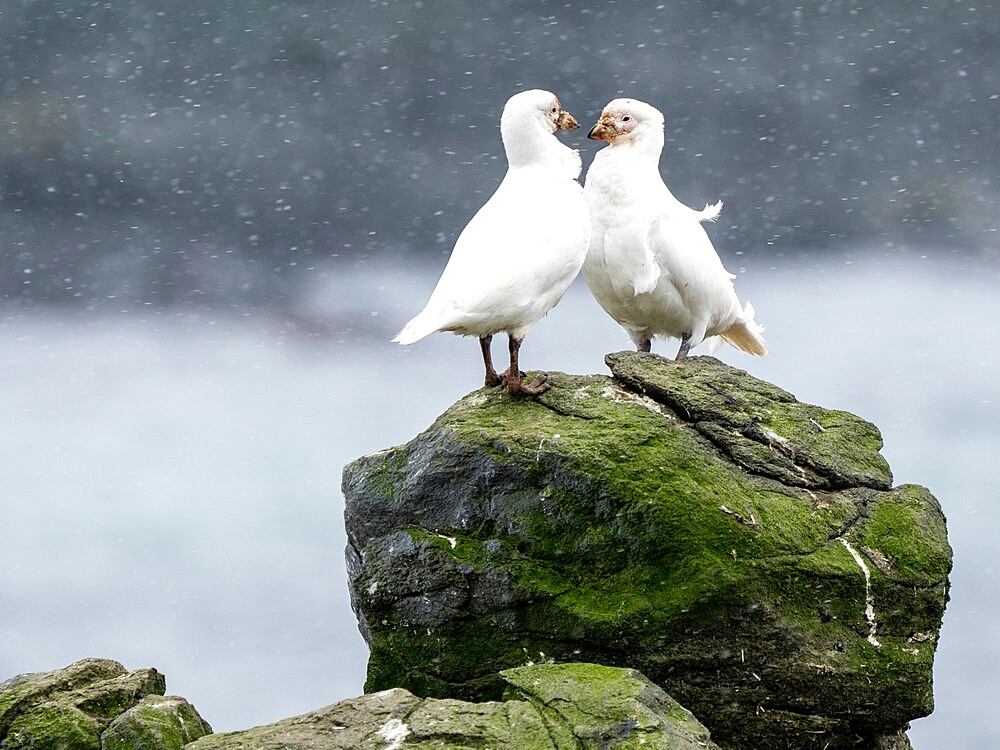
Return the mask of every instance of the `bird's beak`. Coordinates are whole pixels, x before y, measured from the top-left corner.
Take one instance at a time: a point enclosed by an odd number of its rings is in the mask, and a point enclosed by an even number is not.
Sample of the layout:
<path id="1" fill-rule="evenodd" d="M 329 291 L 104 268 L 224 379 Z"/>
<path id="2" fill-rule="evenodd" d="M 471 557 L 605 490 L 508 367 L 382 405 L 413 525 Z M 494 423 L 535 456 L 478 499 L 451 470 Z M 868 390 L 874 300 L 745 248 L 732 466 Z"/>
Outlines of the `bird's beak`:
<path id="1" fill-rule="evenodd" d="M 562 130 L 571 130 L 579 127 L 577 120 L 567 111 L 561 110 L 556 122 L 557 129 Z"/>
<path id="2" fill-rule="evenodd" d="M 615 133 L 612 122 L 609 118 L 603 117 L 592 127 L 588 134 L 588 138 L 596 140 L 610 141 L 615 135 Z"/>

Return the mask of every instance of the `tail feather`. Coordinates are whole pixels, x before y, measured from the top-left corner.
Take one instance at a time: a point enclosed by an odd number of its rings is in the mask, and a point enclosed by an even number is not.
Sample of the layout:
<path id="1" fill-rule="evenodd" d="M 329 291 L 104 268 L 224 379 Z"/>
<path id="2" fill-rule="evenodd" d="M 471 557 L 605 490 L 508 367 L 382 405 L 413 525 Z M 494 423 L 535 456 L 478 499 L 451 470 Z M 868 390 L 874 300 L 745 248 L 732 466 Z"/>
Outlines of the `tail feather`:
<path id="1" fill-rule="evenodd" d="M 706 204 L 705 208 L 700 211 L 696 212 L 700 222 L 710 221 L 712 222 L 716 221 L 721 212 L 724 203 L 720 200 L 713 204 Z"/>
<path id="2" fill-rule="evenodd" d="M 754 317 L 755 312 L 751 303 L 747 302 L 742 317 L 719 336 L 727 342 L 745 353 L 757 356 L 763 356 L 767 354 L 767 345 L 762 335 L 764 327 L 755 322 Z"/>
<path id="3" fill-rule="evenodd" d="M 422 313 L 410 320 L 397 335 L 390 340 L 394 343 L 404 345 L 408 345 L 416 342 L 438 330 L 433 320 L 428 316 Z"/>

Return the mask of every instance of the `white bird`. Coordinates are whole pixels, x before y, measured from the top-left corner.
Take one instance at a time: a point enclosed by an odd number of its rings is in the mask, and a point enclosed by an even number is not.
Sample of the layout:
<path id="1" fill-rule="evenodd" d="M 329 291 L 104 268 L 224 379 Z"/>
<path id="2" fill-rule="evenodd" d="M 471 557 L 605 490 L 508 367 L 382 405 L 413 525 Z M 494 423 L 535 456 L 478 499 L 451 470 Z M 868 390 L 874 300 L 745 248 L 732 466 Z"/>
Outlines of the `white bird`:
<path id="1" fill-rule="evenodd" d="M 586 175 L 585 191 L 592 218 L 592 240 L 582 271 L 593 295 L 607 313 L 625 328 L 639 351 L 650 351 L 652 338 L 660 335 L 682 340 L 676 359 L 683 359 L 691 348 L 709 338 L 712 352 L 723 340 L 750 354 L 761 356 L 767 351 L 761 328 L 754 320 L 754 307 L 749 303 L 742 309 L 731 280 L 701 223 L 716 220 L 722 205 L 721 201 L 698 212 L 677 200 L 664 183 L 657 168 L 664 143 L 664 117 L 657 109 L 638 100 L 624 98 L 610 101 L 587 137 L 609 143 L 598 152 Z"/>
<path id="2" fill-rule="evenodd" d="M 554 136 L 555 130 L 579 127 L 572 115 L 562 109 L 557 96 L 544 90 L 527 90 L 509 98 L 501 116 L 500 129 L 509 169 L 494 195 L 478 211 L 459 236 L 449 260 L 425 308 L 407 324 L 392 340 L 403 345 L 413 343 L 438 330 L 479 337 L 486 371 L 485 385 L 505 385 L 512 394 L 539 395 L 549 388 L 545 373 L 526 383 L 517 363 L 519 348 L 530 327 L 556 305 L 579 272 L 587 252 L 591 228 L 586 200 L 578 180 L 582 166 L 579 152 L 560 143 Z M 493 367 L 490 347 L 493 333 L 508 333 L 510 363 L 508 369 L 499 375 Z"/>

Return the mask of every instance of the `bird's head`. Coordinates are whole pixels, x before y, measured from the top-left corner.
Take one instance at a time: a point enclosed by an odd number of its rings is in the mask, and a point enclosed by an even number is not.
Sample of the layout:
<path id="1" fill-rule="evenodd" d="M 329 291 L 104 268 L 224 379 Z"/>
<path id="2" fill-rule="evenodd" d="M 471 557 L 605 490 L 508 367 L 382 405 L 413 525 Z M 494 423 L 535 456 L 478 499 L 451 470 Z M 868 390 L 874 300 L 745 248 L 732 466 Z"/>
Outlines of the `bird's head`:
<path id="1" fill-rule="evenodd" d="M 539 120 L 551 132 L 574 129 L 580 127 L 577 121 L 568 111 L 563 110 L 557 96 L 550 92 L 538 89 L 534 89 L 521 92 L 511 97 L 505 105 L 501 121 L 510 121 Z"/>
<path id="2" fill-rule="evenodd" d="M 608 141 L 611 145 L 630 144 L 642 139 L 646 133 L 657 133 L 657 138 L 662 139 L 664 120 L 662 113 L 650 105 L 635 99 L 622 98 L 611 101 L 604 109 L 598 121 L 587 135 L 589 139 Z"/>

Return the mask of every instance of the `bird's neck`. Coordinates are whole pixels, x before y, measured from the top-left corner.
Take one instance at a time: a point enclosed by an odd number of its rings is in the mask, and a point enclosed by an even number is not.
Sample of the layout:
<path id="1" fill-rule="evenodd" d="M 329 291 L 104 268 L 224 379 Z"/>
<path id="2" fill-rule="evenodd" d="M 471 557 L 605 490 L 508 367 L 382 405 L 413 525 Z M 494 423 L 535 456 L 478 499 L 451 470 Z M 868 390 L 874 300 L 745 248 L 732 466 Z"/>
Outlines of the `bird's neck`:
<path id="1" fill-rule="evenodd" d="M 632 138 L 627 140 L 617 139 L 613 147 L 628 150 L 635 150 L 635 153 L 640 153 L 649 158 L 655 163 L 659 161 L 665 143 L 663 131 L 654 129 L 638 133 Z"/>
<path id="2" fill-rule="evenodd" d="M 547 163 L 562 164 L 572 156 L 572 150 L 558 141 L 543 125 L 543 123 L 529 128 L 500 128 L 508 162 L 511 168 L 542 165 Z"/>

